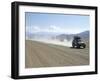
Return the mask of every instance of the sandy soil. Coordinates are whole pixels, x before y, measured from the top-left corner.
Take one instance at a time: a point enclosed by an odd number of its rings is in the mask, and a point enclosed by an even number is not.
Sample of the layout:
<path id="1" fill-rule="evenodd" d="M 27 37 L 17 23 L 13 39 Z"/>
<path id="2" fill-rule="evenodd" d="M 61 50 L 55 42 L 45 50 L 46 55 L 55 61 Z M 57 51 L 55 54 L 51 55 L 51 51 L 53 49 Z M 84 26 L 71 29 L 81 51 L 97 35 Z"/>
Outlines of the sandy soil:
<path id="1" fill-rule="evenodd" d="M 69 47 L 57 45 L 51 44 L 42 43 L 38 41 L 26 40 L 25 47 L 25 67 L 28 68 L 44 67 L 54 67 L 58 66 L 56 67 L 61 66 L 75 66 L 84 65 L 88 65 L 89 63 L 89 49 L 88 47 L 84 49 L 77 49 Z"/>

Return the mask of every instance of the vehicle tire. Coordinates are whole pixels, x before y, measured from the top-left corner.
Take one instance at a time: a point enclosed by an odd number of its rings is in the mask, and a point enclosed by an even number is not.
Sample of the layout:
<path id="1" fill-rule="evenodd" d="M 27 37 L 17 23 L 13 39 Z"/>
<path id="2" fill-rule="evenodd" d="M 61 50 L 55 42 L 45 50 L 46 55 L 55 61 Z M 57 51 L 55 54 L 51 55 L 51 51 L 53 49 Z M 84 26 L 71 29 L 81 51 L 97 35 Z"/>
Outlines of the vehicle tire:
<path id="1" fill-rule="evenodd" d="M 76 45 L 72 44 L 72 47 L 75 48 L 75 46 Z"/>
<path id="2" fill-rule="evenodd" d="M 86 48 L 86 45 L 84 44 L 81 46 L 84 48 Z"/>
<path id="3" fill-rule="evenodd" d="M 80 45 L 77 45 L 77 48 L 80 48 Z"/>

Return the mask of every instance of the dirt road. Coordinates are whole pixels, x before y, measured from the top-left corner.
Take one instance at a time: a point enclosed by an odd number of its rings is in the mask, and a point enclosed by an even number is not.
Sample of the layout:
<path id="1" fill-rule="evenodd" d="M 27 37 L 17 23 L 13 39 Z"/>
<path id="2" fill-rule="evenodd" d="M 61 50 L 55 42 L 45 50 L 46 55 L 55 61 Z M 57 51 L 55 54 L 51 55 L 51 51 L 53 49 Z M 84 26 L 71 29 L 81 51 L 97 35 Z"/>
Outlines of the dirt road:
<path id="1" fill-rule="evenodd" d="M 26 40 L 25 47 L 25 67 L 27 68 L 42 67 L 49 67 L 64 66 L 69 66 L 84 65 L 88 65 L 89 63 L 89 48 L 81 49 L 77 49 L 69 47 L 61 46 L 57 45 L 47 44 L 39 42 L 28 40 Z"/>

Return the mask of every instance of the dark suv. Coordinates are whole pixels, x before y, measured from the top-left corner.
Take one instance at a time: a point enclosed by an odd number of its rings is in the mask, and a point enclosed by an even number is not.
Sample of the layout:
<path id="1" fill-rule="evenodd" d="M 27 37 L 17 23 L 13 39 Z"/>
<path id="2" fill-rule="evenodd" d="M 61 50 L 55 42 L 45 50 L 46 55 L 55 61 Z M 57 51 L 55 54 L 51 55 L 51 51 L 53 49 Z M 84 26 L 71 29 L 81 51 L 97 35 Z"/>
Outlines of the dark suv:
<path id="1" fill-rule="evenodd" d="M 73 49 L 74 48 L 85 48 L 86 46 L 87 45 L 83 42 L 82 42 L 80 37 L 78 36 L 74 36 L 74 38 L 72 42 Z"/>

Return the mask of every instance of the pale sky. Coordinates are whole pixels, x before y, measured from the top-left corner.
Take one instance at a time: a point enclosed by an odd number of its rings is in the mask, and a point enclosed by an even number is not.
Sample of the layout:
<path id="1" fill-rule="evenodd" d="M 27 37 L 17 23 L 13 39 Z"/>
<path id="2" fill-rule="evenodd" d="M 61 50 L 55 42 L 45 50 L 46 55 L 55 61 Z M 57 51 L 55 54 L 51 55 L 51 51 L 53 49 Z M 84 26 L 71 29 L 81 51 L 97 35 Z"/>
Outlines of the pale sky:
<path id="1" fill-rule="evenodd" d="M 88 18 L 91 18 L 87 15 L 88 16 L 84 15 L 76 15 L 60 14 L 52 14 L 48 13 L 50 14 L 46 13 L 36 13 L 26 12 L 25 15 L 26 21 L 25 19 L 26 25 L 26 32 L 30 33 L 43 32 L 59 33 L 63 33 L 72 34 L 78 33 L 89 30 L 90 24 L 89 25 L 90 19 Z"/>

